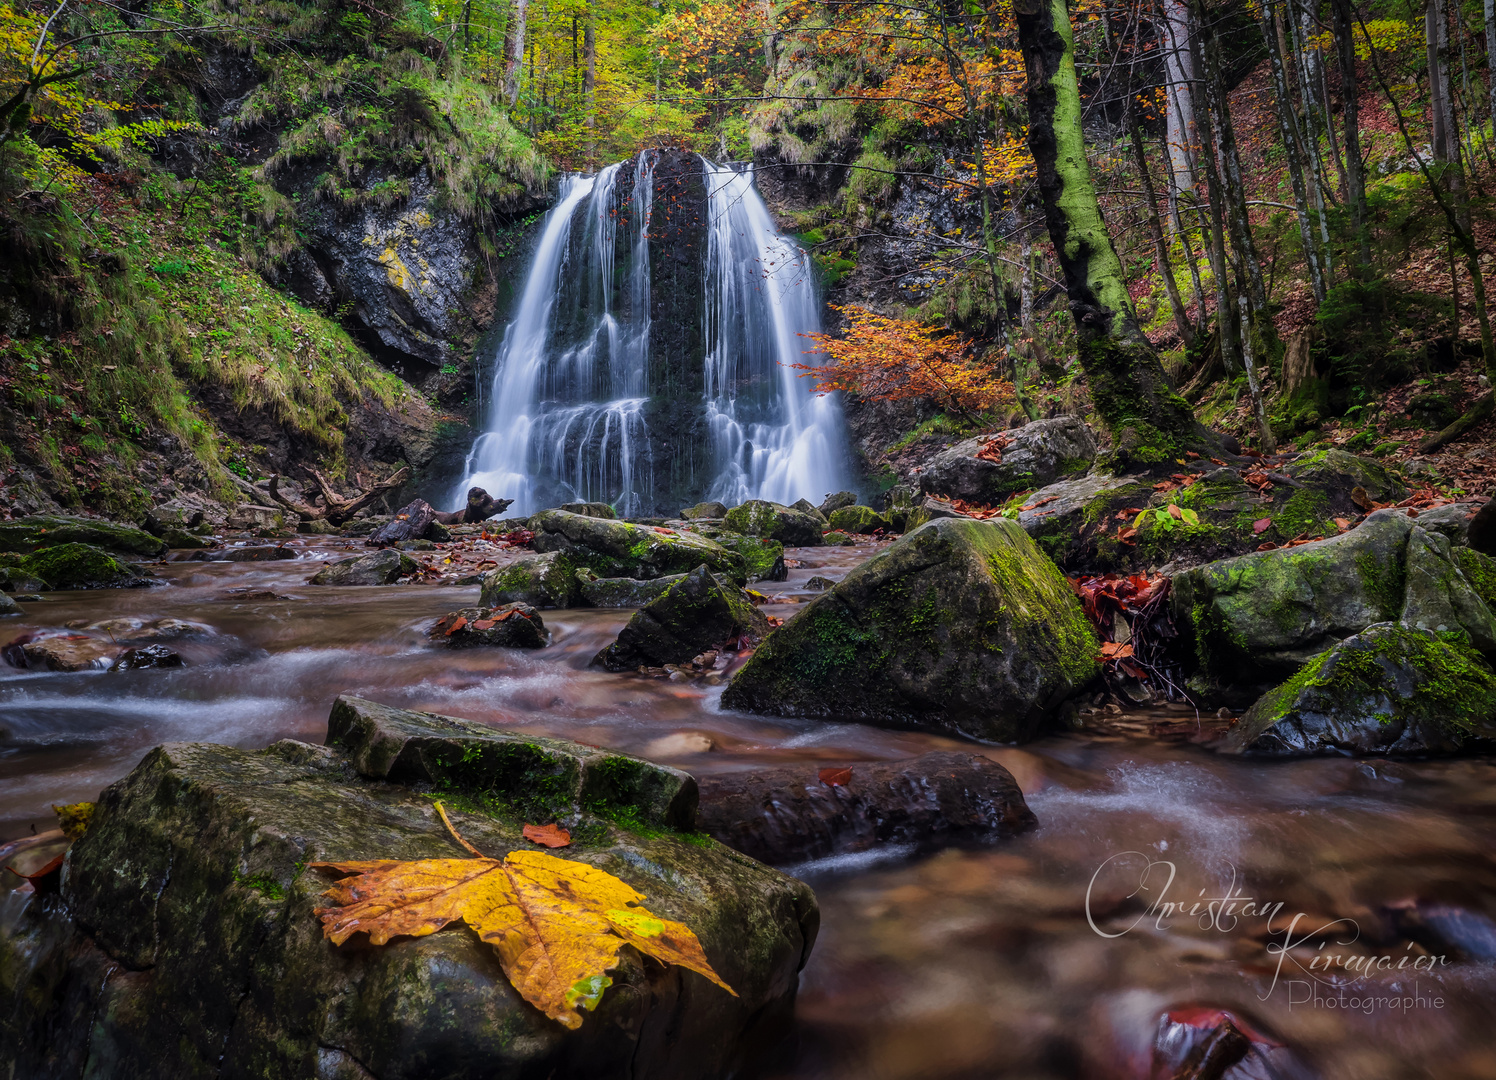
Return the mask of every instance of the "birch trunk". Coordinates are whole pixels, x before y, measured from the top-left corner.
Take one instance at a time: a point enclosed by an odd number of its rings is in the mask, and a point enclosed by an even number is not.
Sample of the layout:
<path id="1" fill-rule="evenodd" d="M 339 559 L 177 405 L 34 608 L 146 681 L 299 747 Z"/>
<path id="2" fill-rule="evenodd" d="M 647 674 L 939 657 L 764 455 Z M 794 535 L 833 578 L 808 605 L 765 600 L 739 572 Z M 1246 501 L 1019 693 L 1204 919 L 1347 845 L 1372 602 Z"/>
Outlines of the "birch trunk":
<path id="1" fill-rule="evenodd" d="M 1326 294 L 1320 254 L 1309 216 L 1303 160 L 1303 142 L 1289 92 L 1282 51 L 1282 25 L 1270 0 L 1264 0 L 1261 6 L 1261 22 L 1273 77 L 1279 124 L 1284 143 L 1301 240 L 1310 272 L 1311 287 L 1316 301 L 1323 302 Z"/>
<path id="2" fill-rule="evenodd" d="M 505 96 L 511 108 L 518 103 L 520 90 L 520 81 L 526 49 L 526 19 L 529 0 L 514 0 L 506 30 L 505 51 L 506 58 L 505 79 Z"/>

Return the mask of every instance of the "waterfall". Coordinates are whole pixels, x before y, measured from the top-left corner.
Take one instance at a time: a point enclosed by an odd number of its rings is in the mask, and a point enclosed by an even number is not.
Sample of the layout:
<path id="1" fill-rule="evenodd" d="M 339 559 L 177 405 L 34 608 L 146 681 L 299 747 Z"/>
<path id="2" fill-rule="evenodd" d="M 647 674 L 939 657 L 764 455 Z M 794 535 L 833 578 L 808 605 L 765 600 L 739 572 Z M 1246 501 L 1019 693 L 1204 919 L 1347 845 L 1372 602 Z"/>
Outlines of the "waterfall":
<path id="1" fill-rule="evenodd" d="M 609 166 L 593 177 L 567 177 L 544 223 L 513 322 L 508 325 L 498 350 L 482 435 L 475 442 L 452 502 L 463 506 L 470 485 L 513 500 L 515 514 L 578 500 L 609 502 L 623 517 L 675 511 L 706 496 L 732 504 L 757 496 L 787 503 L 803 496 L 816 500 L 846 483 L 846 439 L 838 402 L 814 395 L 790 365 L 806 361 L 804 332 L 820 328 L 809 255 L 777 231 L 748 174 L 683 155 L 644 150 L 635 160 Z M 700 265 L 700 298 L 681 286 L 681 263 Z M 702 211 L 694 216 L 683 210 L 682 183 L 695 183 Z M 656 184 L 674 184 L 673 194 L 656 220 Z M 663 285 L 652 282 L 652 260 L 669 259 Z M 682 303 L 698 325 L 678 326 Z M 668 156 L 674 175 L 657 175 Z M 652 308 L 667 312 L 663 324 L 652 316 Z M 656 288 L 681 295 L 656 296 Z"/>

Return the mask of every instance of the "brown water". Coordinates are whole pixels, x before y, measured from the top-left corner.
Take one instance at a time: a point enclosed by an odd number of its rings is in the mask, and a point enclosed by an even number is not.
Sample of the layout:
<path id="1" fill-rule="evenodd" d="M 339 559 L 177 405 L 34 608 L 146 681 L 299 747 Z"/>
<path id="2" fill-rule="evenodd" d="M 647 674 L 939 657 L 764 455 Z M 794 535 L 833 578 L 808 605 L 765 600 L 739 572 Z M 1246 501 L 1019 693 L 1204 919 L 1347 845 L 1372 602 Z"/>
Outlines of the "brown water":
<path id="1" fill-rule="evenodd" d="M 1092 1078 L 1169 1076 L 1183 1048 L 1225 1008 L 1255 1035 L 1254 1052 L 1226 1077 L 1496 1078 L 1496 766 L 1489 760 L 1388 763 L 1328 759 L 1278 764 L 1221 759 L 1188 741 L 1138 737 L 1142 724 L 1055 735 L 1021 748 L 977 747 L 1015 772 L 1042 827 L 995 850 L 843 857 L 792 869 L 815 886 L 823 911 L 822 935 L 802 981 L 798 1028 L 767 1069 L 776 1079 Z M 177 670 L 59 674 L 0 669 L 0 841 L 55 826 L 48 804 L 92 798 L 162 740 L 212 740 L 255 748 L 285 736 L 321 742 L 332 699 L 343 692 L 638 753 L 700 774 L 788 760 L 822 762 L 891 759 L 964 744 L 937 736 L 722 712 L 719 688 L 603 673 L 586 665 L 628 619 L 623 611 L 547 611 L 553 644 L 540 652 L 432 649 L 422 633 L 435 617 L 475 600 L 475 587 L 318 588 L 303 583 L 337 546 L 325 543 L 294 563 L 168 563 L 163 588 L 56 594 L 3 624 L 0 637 L 116 617 L 179 618 L 201 629 L 169 643 L 189 665 Z M 790 551 L 803 563 L 773 593 L 805 598 L 810 575 L 838 578 L 873 550 L 867 547 Z M 1228 894 L 1277 906 L 1275 920 L 1173 914 L 1151 908 L 1170 873 L 1166 901 L 1199 904 Z M 1307 968 L 1317 955 L 1403 961 L 1376 974 Z M 246 600 L 229 589 L 268 589 L 289 599 Z M 1300 913 L 1286 954 L 1282 930 Z M 787 602 L 765 610 L 786 617 L 797 609 Z"/>

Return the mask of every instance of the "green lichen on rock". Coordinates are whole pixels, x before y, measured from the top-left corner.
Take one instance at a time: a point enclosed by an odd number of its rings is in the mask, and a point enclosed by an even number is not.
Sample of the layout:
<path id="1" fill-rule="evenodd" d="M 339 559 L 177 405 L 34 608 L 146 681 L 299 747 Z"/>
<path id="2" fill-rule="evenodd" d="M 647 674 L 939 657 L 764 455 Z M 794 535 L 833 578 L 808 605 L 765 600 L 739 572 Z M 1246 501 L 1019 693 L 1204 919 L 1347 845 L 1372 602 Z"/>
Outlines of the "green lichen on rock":
<path id="1" fill-rule="evenodd" d="M 390 548 L 365 555 L 341 560 L 321 570 L 309 580 L 309 584 L 333 586 L 368 586 L 393 584 L 402 578 L 409 577 L 421 571 L 420 564 L 401 551 Z"/>
<path id="2" fill-rule="evenodd" d="M 849 534 L 868 535 L 879 529 L 891 532 L 891 524 L 885 517 L 867 506 L 855 505 L 833 511 L 828 520 L 831 529 Z"/>
<path id="3" fill-rule="evenodd" d="M 854 536 L 838 530 L 832 530 L 823 534 L 823 543 L 828 546 L 851 546 L 855 545 L 857 541 Z"/>
<path id="4" fill-rule="evenodd" d="M 147 580 L 140 570 L 123 563 L 107 552 L 92 545 L 81 543 L 66 543 L 44 549 L 24 559 L 17 569 L 24 575 L 45 581 L 50 589 L 61 590 L 105 588 L 144 584 Z"/>
<path id="5" fill-rule="evenodd" d="M 609 671 L 624 671 L 646 666 L 687 663 L 698 655 L 734 637 L 762 638 L 769 630 L 767 619 L 735 585 L 719 583 L 703 565 L 684 577 L 634 615 L 613 643 L 599 653 L 595 661 Z"/>
<path id="6" fill-rule="evenodd" d="M 787 579 L 787 570 L 784 563 L 784 545 L 777 540 L 723 531 L 715 539 L 721 546 L 742 556 L 748 583 L 763 581 L 782 581 Z"/>
<path id="7" fill-rule="evenodd" d="M 723 696 L 723 707 L 790 716 L 811 716 L 944 730 L 978 738 L 1009 741 L 1031 737 L 1051 710 L 1096 675 L 1096 640 L 1071 588 L 1015 521 L 935 520 L 910 533 L 856 569 L 772 633 L 734 679 Z"/>
<path id="8" fill-rule="evenodd" d="M 815 546 L 820 544 L 823 522 L 818 517 L 784 505 L 764 500 L 750 500 L 729 510 L 723 520 L 724 529 L 745 535 L 774 539 L 787 546 Z"/>
<path id="9" fill-rule="evenodd" d="M 565 554 L 559 552 L 522 556 L 513 563 L 485 574 L 480 594 L 480 606 L 493 607 L 516 602 L 526 603 L 537 608 L 565 608 L 575 606 L 579 602 L 580 590 L 575 566 Z"/>
<path id="10" fill-rule="evenodd" d="M 1442 639 L 1439 635 L 1388 621 L 1372 625 L 1309 661 L 1292 677 L 1260 698 L 1228 734 L 1221 749 L 1234 753 L 1297 754 L 1336 752 L 1359 754 L 1451 753 L 1496 742 L 1496 675 L 1477 653 Z"/>
<path id="11" fill-rule="evenodd" d="M 1496 613 L 1496 560 L 1490 556 L 1466 547 L 1454 547 L 1452 554 L 1457 564 L 1472 589 L 1492 611 Z"/>
<path id="12" fill-rule="evenodd" d="M 563 553 L 573 567 L 590 569 L 600 577 L 649 579 L 688 572 L 705 563 L 713 572 L 725 574 L 742 584 L 746 576 L 742 556 L 695 532 L 590 517 L 552 509 L 535 515 L 529 521 L 535 534 L 534 547 L 538 553 Z"/>
<path id="13" fill-rule="evenodd" d="M 156 557 L 168 548 L 162 540 L 141 529 L 102 520 L 55 515 L 38 515 L 9 521 L 0 522 L 0 551 L 29 553 L 45 548 L 74 543 L 87 545 L 113 552 L 140 557 Z"/>

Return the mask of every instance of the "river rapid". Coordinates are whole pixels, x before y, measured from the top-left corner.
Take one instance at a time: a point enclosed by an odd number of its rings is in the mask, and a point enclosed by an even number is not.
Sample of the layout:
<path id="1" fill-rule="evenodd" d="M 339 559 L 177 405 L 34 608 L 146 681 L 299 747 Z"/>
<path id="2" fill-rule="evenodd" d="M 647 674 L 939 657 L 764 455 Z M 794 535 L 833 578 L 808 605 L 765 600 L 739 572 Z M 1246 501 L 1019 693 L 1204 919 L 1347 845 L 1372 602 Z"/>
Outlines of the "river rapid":
<path id="1" fill-rule="evenodd" d="M 56 827 L 50 804 L 92 799 L 160 741 L 215 741 L 256 748 L 286 737 L 321 743 L 331 702 L 340 693 L 623 750 L 701 774 L 793 761 L 837 765 L 961 748 L 988 755 L 1014 772 L 1041 827 L 992 849 L 845 856 L 787 869 L 814 885 L 822 908 L 822 933 L 801 982 L 796 1030 L 766 1057 L 761 1075 L 788 1080 L 1155 1077 L 1165 1074 L 1154 1049 L 1224 1008 L 1251 1030 L 1257 1049 L 1226 1077 L 1496 1078 L 1496 766 L 1490 759 L 1388 763 L 1332 758 L 1285 763 L 1221 759 L 1192 740 L 1192 710 L 1111 719 L 1019 747 L 975 746 L 935 735 L 723 712 L 720 687 L 606 674 L 587 663 L 626 623 L 629 611 L 545 611 L 553 642 L 544 650 L 437 650 L 423 636 L 434 618 L 475 601 L 475 586 L 310 587 L 305 580 L 349 542 L 320 540 L 297 560 L 268 563 L 172 562 L 156 568 L 165 585 L 156 588 L 51 594 L 4 624 L 0 637 L 114 618 L 177 618 L 199 629 L 167 643 L 187 661 L 183 669 L 45 674 L 0 666 L 0 842 Z M 789 550 L 798 564 L 766 612 L 789 617 L 813 574 L 837 580 L 876 546 Z"/>

